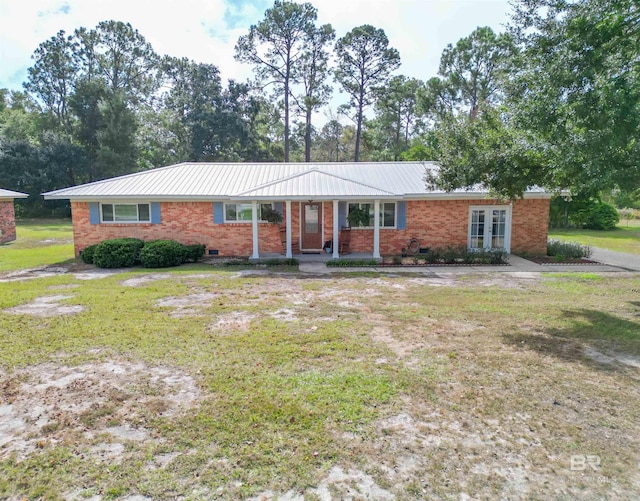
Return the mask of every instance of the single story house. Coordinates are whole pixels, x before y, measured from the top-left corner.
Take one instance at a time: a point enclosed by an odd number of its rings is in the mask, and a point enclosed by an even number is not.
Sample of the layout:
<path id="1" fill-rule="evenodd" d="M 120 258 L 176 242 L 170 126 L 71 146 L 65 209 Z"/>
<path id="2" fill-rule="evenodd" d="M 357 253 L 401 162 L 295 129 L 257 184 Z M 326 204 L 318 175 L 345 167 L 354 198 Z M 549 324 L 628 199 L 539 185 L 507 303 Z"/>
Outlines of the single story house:
<path id="1" fill-rule="evenodd" d="M 27 194 L 4 189 L 0 189 L 0 244 L 16 240 L 16 228 L 14 204 L 14 199 L 19 198 L 28 198 Z"/>
<path id="2" fill-rule="evenodd" d="M 114 237 L 137 237 L 145 240 L 173 239 L 186 244 L 205 243 L 208 254 L 222 256 L 247 256 L 254 259 L 278 252 L 291 258 L 292 254 L 322 252 L 327 240 L 332 242 L 331 253 L 335 259 L 343 252 L 367 253 L 374 258 L 399 254 L 412 238 L 418 239 L 420 247 L 467 246 L 471 248 L 499 248 L 511 252 L 546 253 L 550 193 L 538 188 L 529 189 L 521 199 L 510 201 L 496 200 L 483 187 L 447 192 L 429 187 L 425 181 L 427 170 L 437 170 L 439 166 L 430 162 L 362 162 L 358 163 L 183 163 L 44 193 L 45 199 L 70 199 L 76 256 L 84 247 Z M 348 214 L 356 209 L 368 212 L 370 223 L 349 229 Z M 281 224 L 268 223 L 262 215 L 273 211 L 282 214 Z M 339 243 L 349 238 L 348 249 Z"/>

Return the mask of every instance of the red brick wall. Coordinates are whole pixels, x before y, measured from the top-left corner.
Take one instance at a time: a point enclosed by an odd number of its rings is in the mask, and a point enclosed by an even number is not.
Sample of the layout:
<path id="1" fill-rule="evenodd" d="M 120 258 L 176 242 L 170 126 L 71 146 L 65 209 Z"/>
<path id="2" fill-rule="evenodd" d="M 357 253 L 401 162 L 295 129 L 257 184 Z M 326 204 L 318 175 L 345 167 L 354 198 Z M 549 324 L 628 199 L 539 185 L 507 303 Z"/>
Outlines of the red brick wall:
<path id="1" fill-rule="evenodd" d="M 8 201 L 0 201 L 0 243 L 4 243 L 16 240 L 16 230 L 14 206 L 13 199 Z"/>
<path id="2" fill-rule="evenodd" d="M 76 255 L 85 247 L 109 238 L 124 237 L 135 237 L 147 240 L 164 238 L 176 240 L 186 244 L 203 243 L 210 249 L 218 249 L 221 256 L 250 256 L 252 252 L 252 229 L 250 223 L 213 224 L 213 202 L 161 202 L 161 224 L 89 224 L 89 206 L 87 202 L 72 202 L 74 240 Z M 432 201 L 407 201 L 407 230 L 380 229 L 381 255 L 398 255 L 412 237 L 418 238 L 422 247 L 467 246 L 469 207 L 477 205 L 503 205 L 494 200 L 434 200 Z M 549 204 L 549 199 L 528 199 L 512 202 L 512 217 L 511 251 L 545 254 L 546 250 Z M 278 225 L 259 223 L 259 249 L 261 253 L 282 253 L 282 247 Z M 371 252 L 373 244 L 373 229 L 353 229 L 351 239 L 351 252 Z M 333 202 L 324 202 L 323 210 L 324 241 L 333 239 Z M 292 240 L 300 239 L 300 203 L 292 202 Z"/>
<path id="3" fill-rule="evenodd" d="M 133 237 L 148 241 L 158 239 L 172 239 L 185 244 L 201 243 L 206 245 L 207 249 L 218 249 L 221 256 L 250 256 L 252 252 L 252 223 L 235 223 L 213 224 L 213 202 L 161 202 L 161 224 L 144 223 L 128 224 L 107 223 L 89 224 L 89 202 L 72 202 L 74 245 L 76 256 L 83 248 L 110 238 Z M 282 248 L 278 225 L 266 223 L 259 223 L 259 252 L 281 252 Z"/>
<path id="4" fill-rule="evenodd" d="M 418 238 L 422 247 L 466 246 L 468 242 L 469 207 L 480 205 L 504 205 L 495 200 L 435 200 L 431 201 L 407 201 L 406 230 L 380 229 L 380 251 L 382 255 L 400 254 L 402 248 L 406 247 L 410 238 Z M 513 201 L 512 211 L 511 252 L 526 251 L 533 254 L 546 254 L 546 246 L 550 199 L 529 199 Z M 353 229 L 351 240 L 351 251 L 356 252 L 370 252 L 373 245 L 373 229 Z"/>
<path id="5" fill-rule="evenodd" d="M 546 254 L 548 233 L 549 217 L 550 199 L 524 199 L 514 202 L 512 213 L 512 225 L 511 252 L 515 253 L 524 252 L 543 255 Z"/>

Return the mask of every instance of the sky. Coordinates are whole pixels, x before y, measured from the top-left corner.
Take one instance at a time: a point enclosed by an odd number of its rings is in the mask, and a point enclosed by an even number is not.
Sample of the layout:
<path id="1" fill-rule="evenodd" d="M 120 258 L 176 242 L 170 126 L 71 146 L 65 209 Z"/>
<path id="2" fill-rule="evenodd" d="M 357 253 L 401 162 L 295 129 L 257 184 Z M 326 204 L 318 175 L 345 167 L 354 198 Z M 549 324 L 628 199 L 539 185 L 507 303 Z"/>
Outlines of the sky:
<path id="1" fill-rule="evenodd" d="M 198 62 L 214 64 L 219 67 L 222 78 L 244 81 L 252 76 L 252 66 L 234 61 L 234 47 L 238 37 L 247 33 L 250 26 L 263 19 L 265 10 L 273 5 L 273 0 L 0 0 L 0 88 L 21 90 L 31 63 L 31 55 L 39 44 L 62 30 L 70 34 L 78 27 L 94 28 L 100 21 L 113 20 L 128 22 L 144 36 L 158 54 L 189 58 Z M 385 31 L 391 46 L 399 50 L 403 65 L 395 73 L 426 80 L 436 75 L 441 54 L 446 45 L 468 35 L 478 26 L 491 26 L 496 32 L 504 31 L 510 9 L 508 0 L 309 0 L 318 10 L 318 24 L 332 23 L 338 39 L 356 26 L 370 24 Z M 332 105 L 341 99 L 339 95 L 332 100 Z M 343 94 L 341 102 L 347 101 Z"/>

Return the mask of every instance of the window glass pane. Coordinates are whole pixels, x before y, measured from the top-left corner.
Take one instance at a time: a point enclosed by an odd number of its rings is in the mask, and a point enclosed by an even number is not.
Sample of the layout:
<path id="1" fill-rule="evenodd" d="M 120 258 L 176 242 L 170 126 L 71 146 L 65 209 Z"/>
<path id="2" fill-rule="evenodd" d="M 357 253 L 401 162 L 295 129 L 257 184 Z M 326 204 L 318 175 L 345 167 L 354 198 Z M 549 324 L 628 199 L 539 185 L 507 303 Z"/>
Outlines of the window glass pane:
<path id="1" fill-rule="evenodd" d="M 236 204 L 237 212 L 237 221 L 252 221 L 252 204 Z"/>
<path id="2" fill-rule="evenodd" d="M 235 221 L 236 219 L 236 204 L 225 204 L 225 219 L 228 221 Z"/>
<path id="3" fill-rule="evenodd" d="M 114 220 L 113 217 L 113 205 L 111 204 L 102 204 L 102 217 L 103 221 L 107 221 L 111 222 Z"/>
<path id="4" fill-rule="evenodd" d="M 259 219 L 264 221 L 263 217 L 263 213 L 273 210 L 273 204 L 271 203 L 261 203 L 263 204 L 259 204 Z"/>
<path id="5" fill-rule="evenodd" d="M 385 203 L 380 205 L 382 210 L 380 217 L 381 221 L 380 225 L 383 227 L 391 227 L 395 226 L 395 203 Z"/>
<path id="6" fill-rule="evenodd" d="M 149 204 L 138 204 L 138 220 L 143 222 L 147 222 L 150 221 L 150 208 Z"/>
<path id="7" fill-rule="evenodd" d="M 114 209 L 115 221 L 128 222 L 134 222 L 138 220 L 137 205 L 129 204 L 115 204 Z"/>
<path id="8" fill-rule="evenodd" d="M 314 204 L 315 205 L 305 205 L 304 208 L 305 213 L 304 217 L 305 227 L 305 232 L 309 234 L 314 234 L 318 233 L 319 229 L 319 206 Z"/>

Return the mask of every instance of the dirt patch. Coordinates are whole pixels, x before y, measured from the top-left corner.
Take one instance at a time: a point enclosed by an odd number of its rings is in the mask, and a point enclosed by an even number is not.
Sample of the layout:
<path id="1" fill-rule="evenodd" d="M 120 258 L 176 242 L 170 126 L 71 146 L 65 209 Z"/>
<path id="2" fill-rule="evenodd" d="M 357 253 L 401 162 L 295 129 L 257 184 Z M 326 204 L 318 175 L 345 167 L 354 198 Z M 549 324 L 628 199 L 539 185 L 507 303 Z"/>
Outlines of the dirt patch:
<path id="1" fill-rule="evenodd" d="M 122 273 L 130 270 L 124 269 L 99 269 L 83 263 L 74 263 L 68 267 L 46 266 L 48 267 L 19 270 L 0 274 L 0 282 L 11 282 L 45 278 L 68 274 L 72 274 L 77 280 L 91 280 L 109 277 L 115 274 Z"/>
<path id="2" fill-rule="evenodd" d="M 605 353 L 598 351 L 591 347 L 585 347 L 584 352 L 585 356 L 597 362 L 608 365 L 617 363 L 631 367 L 640 368 L 640 357 L 628 354 L 611 352 Z"/>
<path id="3" fill-rule="evenodd" d="M 211 305 L 212 301 L 221 295 L 217 293 L 205 292 L 201 292 L 184 296 L 172 296 L 161 299 L 157 301 L 156 306 L 174 308 L 170 313 L 170 317 L 177 318 L 188 316 L 198 316 L 203 314 L 202 309 Z"/>
<path id="4" fill-rule="evenodd" d="M 249 499 L 249 501 L 304 501 L 308 496 L 312 499 L 328 500 L 337 499 L 353 500 L 368 499 L 384 501 L 396 500 L 396 496 L 389 491 L 380 487 L 372 476 L 356 468 L 343 469 L 340 465 L 332 467 L 316 487 L 307 489 L 303 494 L 291 491 L 279 495 L 270 490 Z"/>
<path id="5" fill-rule="evenodd" d="M 37 298 L 28 303 L 3 310 L 7 313 L 16 314 L 23 314 L 41 317 L 48 317 L 75 314 L 84 310 L 84 307 L 80 305 L 63 305 L 59 302 L 74 297 L 67 295 L 56 295 L 52 296 L 45 296 Z"/>
<path id="6" fill-rule="evenodd" d="M 187 410 L 195 405 L 200 394 L 195 382 L 188 374 L 164 367 L 154 367 L 126 362 L 111 362 L 72 367 L 51 363 L 35 366 L 2 375 L 0 382 L 0 459 L 13 455 L 19 458 L 27 457 L 35 451 L 72 439 L 82 448 L 85 441 L 85 453 L 98 460 L 115 461 L 124 453 L 124 444 L 131 441 L 149 441 L 149 430 L 140 424 L 145 422 L 145 415 L 150 414 L 170 417 Z M 89 444 L 105 433 L 111 440 Z"/>
<path id="7" fill-rule="evenodd" d="M 230 331 L 247 331 L 251 322 L 257 315 L 242 311 L 237 311 L 218 316 L 216 321 L 210 325 L 210 329 L 215 331 L 224 333 Z"/>
<path id="8" fill-rule="evenodd" d="M 120 284 L 129 287 L 137 287 L 153 282 L 166 279 L 172 278 L 172 275 L 167 273 L 156 273 L 150 274 L 143 275 L 125 280 Z"/>

